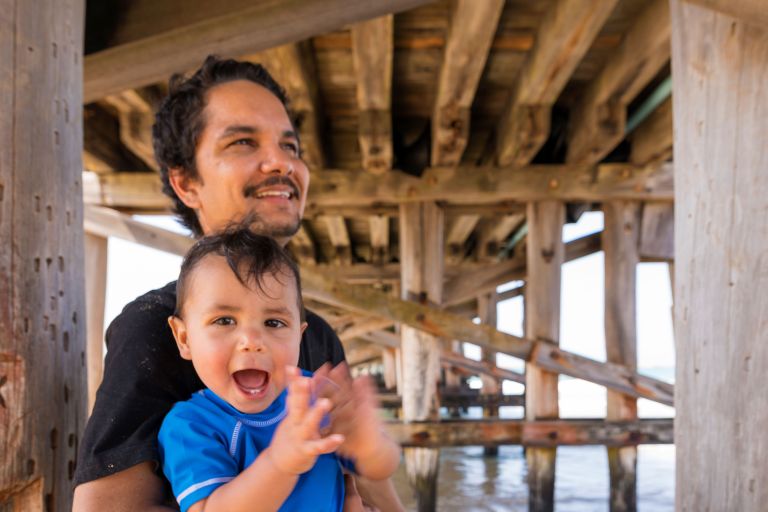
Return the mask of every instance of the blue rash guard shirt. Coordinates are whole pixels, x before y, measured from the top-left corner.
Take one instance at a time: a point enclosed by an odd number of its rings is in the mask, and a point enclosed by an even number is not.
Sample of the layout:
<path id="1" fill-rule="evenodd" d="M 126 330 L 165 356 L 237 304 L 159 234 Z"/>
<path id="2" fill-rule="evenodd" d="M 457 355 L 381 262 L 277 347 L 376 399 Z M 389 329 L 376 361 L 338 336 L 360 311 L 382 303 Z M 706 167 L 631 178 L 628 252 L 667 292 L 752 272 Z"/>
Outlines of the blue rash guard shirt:
<path id="1" fill-rule="evenodd" d="M 243 414 L 208 389 L 202 389 L 186 401 L 175 404 L 164 420 L 158 436 L 163 470 L 173 489 L 173 493 L 183 512 L 195 503 L 209 496 L 220 486 L 233 479 L 254 461 L 269 444 L 278 425 L 285 416 L 286 389 L 266 410 L 256 414 Z M 352 463 L 334 454 L 320 455 L 311 470 L 300 476 L 295 487 L 279 510 L 284 511 L 342 511 L 344 498 L 344 486 L 342 466 L 353 470 Z"/>

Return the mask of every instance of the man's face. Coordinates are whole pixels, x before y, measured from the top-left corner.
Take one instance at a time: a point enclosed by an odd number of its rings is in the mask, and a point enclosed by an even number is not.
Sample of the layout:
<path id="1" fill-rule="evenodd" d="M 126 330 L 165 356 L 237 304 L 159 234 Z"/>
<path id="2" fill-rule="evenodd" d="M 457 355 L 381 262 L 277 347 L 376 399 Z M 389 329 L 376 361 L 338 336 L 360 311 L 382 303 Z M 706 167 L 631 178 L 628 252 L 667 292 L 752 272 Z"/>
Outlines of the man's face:
<path id="1" fill-rule="evenodd" d="M 231 224 L 248 218 L 254 231 L 285 244 L 297 230 L 304 210 L 309 182 L 308 168 L 300 158 L 298 137 L 283 105 L 278 98 L 265 88 L 247 80 L 239 80 L 218 85 L 208 91 L 207 104 L 203 112 L 203 127 L 197 146 L 195 156 L 198 178 L 188 179 L 171 169 L 171 182 L 182 201 L 196 211 L 204 233 L 208 234 Z"/>
<path id="2" fill-rule="evenodd" d="M 222 399 L 243 413 L 257 413 L 267 408 L 286 387 L 285 365 L 295 366 L 298 361 L 301 336 L 306 324 L 301 322 L 296 285 L 293 277 L 286 273 L 262 275 L 261 289 L 252 282 L 248 288 L 239 282 L 223 257 L 211 254 L 202 260 L 192 272 L 181 314 L 183 318 L 171 317 L 171 325 L 181 356 L 191 361 L 202 382 Z"/>

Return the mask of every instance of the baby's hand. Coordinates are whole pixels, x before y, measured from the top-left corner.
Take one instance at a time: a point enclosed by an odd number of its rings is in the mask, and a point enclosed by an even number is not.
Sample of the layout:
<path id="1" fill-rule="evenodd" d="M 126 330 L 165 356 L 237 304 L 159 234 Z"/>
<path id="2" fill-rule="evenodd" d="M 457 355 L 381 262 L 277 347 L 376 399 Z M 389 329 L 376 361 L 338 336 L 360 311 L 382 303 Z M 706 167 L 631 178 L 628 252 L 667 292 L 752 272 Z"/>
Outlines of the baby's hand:
<path id="1" fill-rule="evenodd" d="M 310 378 L 302 377 L 297 367 L 287 367 L 286 372 L 288 392 L 286 402 L 287 414 L 278 427 L 266 452 L 277 469 L 289 474 L 298 475 L 307 471 L 313 466 L 319 455 L 334 452 L 344 441 L 344 435 L 334 434 L 324 437 L 320 433 L 320 423 L 323 417 L 331 408 L 331 401 L 322 397 L 310 408 Z"/>

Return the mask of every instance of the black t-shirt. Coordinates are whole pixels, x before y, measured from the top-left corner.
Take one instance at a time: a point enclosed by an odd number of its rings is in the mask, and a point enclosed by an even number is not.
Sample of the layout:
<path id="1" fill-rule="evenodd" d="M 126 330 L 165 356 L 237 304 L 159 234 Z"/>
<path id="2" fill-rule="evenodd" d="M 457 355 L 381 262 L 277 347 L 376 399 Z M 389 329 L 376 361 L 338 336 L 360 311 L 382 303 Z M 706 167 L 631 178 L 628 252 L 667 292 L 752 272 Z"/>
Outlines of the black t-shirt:
<path id="1" fill-rule="evenodd" d="M 107 352 L 103 380 L 98 390 L 93 411 L 81 440 L 75 478 L 75 485 L 107 476 L 146 461 L 159 461 L 157 435 L 163 419 L 174 403 L 188 399 L 196 391 L 204 387 L 195 372 L 191 362 L 181 358 L 166 319 L 174 313 L 176 294 L 175 281 L 164 287 L 150 292 L 129 303 L 110 325 L 106 333 Z M 298 367 L 312 372 L 326 362 L 336 365 L 344 360 L 344 352 L 338 337 L 324 320 L 310 311 L 306 311 L 307 327 L 301 341 Z"/>

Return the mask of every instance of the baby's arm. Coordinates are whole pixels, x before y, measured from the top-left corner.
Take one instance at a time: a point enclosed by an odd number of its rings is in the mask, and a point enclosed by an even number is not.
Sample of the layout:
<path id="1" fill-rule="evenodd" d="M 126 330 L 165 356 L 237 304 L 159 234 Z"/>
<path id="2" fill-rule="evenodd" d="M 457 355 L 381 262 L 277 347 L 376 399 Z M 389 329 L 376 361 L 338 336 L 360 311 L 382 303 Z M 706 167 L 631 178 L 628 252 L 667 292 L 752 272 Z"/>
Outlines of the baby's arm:
<path id="1" fill-rule="evenodd" d="M 301 376 L 297 367 L 286 371 L 289 391 L 286 401 L 287 414 L 278 427 L 268 448 L 258 455 L 252 464 L 231 481 L 219 487 L 209 496 L 190 507 L 190 512 L 239 511 L 275 511 L 282 505 L 293 490 L 300 475 L 311 468 L 319 455 L 334 452 L 343 441 L 343 436 L 338 434 L 320 437 L 319 428 L 322 417 L 332 408 L 328 399 L 318 400 L 313 407 L 309 407 L 310 389 L 310 379 Z"/>
<path id="2" fill-rule="evenodd" d="M 400 447 L 386 433 L 378 413 L 378 403 L 375 391 L 369 379 L 365 377 L 352 379 L 346 364 L 341 364 L 329 371 L 325 368 L 319 370 L 320 375 L 326 376 L 336 384 L 337 388 L 331 397 L 334 404 L 331 414 L 333 432 L 343 434 L 345 439 L 337 451 L 342 456 L 354 461 L 357 474 L 372 480 L 379 480 L 387 478 L 393 474 L 400 462 Z"/>

